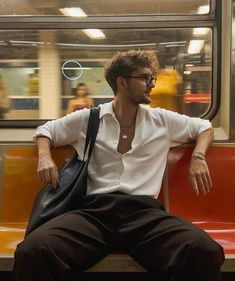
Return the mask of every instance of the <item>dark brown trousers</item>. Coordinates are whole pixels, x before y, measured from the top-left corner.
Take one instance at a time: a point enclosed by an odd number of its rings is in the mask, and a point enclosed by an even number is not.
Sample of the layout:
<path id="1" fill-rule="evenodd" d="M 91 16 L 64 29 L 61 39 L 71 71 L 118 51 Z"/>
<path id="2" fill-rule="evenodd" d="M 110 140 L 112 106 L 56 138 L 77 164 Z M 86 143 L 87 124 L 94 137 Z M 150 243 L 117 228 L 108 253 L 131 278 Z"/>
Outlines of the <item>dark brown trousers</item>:
<path id="1" fill-rule="evenodd" d="M 223 249 L 203 231 L 180 218 L 166 212 L 159 201 L 148 196 L 128 195 L 117 193 L 110 194 L 88 195 L 82 200 L 78 209 L 64 214 L 51 220 L 34 231 L 18 246 L 15 254 L 14 281 L 46 281 L 69 280 L 77 274 L 91 267 L 112 251 L 116 249 L 125 251 L 147 270 L 154 273 L 160 280 L 179 281 L 220 281 L 220 268 L 224 260 Z"/>

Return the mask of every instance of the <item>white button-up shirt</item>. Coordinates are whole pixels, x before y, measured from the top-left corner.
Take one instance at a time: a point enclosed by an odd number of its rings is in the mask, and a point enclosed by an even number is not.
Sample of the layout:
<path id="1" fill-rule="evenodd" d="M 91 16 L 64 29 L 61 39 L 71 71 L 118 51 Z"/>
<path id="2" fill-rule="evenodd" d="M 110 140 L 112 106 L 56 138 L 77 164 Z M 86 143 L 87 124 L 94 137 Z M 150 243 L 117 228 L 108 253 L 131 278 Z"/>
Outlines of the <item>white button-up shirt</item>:
<path id="1" fill-rule="evenodd" d="M 132 149 L 121 155 L 117 150 L 120 132 L 120 127 L 112 108 L 112 102 L 100 105 L 100 124 L 98 133 L 92 156 L 89 164 L 87 194 L 100 193 L 106 193 L 120 191 L 128 194 L 158 196 L 160 190 L 167 159 L 168 152 L 170 148 L 194 139 L 202 132 L 209 129 L 211 125 L 210 121 L 197 118 L 193 118 L 163 109 L 159 108 L 152 108 L 146 105 L 139 105 L 136 119 L 135 134 L 132 143 Z M 83 154 L 86 135 L 87 124 L 89 115 L 89 109 L 83 109 L 56 120 L 50 121 L 37 129 L 34 139 L 38 136 L 45 136 L 51 139 L 54 146 L 72 145 L 77 152 L 80 158 L 83 158 Z"/>

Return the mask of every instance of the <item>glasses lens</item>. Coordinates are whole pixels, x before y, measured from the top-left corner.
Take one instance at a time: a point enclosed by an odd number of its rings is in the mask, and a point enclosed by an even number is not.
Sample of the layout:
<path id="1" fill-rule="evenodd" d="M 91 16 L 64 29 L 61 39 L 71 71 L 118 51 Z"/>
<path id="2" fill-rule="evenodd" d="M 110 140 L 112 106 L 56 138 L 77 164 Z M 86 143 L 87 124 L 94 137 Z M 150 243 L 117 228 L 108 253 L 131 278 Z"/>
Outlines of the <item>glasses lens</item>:
<path id="1" fill-rule="evenodd" d="M 146 83 L 149 84 L 154 80 L 155 80 L 155 79 L 153 75 L 148 75 L 150 76 L 146 76 Z"/>

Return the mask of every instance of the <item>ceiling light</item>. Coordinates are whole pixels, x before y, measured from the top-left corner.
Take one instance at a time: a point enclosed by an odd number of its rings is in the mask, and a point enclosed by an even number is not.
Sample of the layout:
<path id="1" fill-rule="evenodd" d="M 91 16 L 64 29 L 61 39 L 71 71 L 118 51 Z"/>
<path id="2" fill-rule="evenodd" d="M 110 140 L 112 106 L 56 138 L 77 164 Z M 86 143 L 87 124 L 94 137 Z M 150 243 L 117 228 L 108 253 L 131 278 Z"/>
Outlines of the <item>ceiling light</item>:
<path id="1" fill-rule="evenodd" d="M 210 29 L 208 28 L 194 28 L 193 31 L 193 35 L 205 35 L 209 33 Z"/>
<path id="2" fill-rule="evenodd" d="M 188 54 L 196 54 L 200 53 L 202 48 L 204 44 L 204 40 L 190 40 L 188 50 L 187 49 Z"/>
<path id="3" fill-rule="evenodd" d="M 80 8 L 63 8 L 58 10 L 66 16 L 75 17 L 87 17 L 87 14 Z"/>
<path id="4" fill-rule="evenodd" d="M 84 29 L 83 32 L 88 36 L 93 39 L 102 39 L 106 38 L 105 34 L 99 29 Z"/>
<path id="5" fill-rule="evenodd" d="M 204 6 L 199 6 L 197 12 L 197 14 L 208 14 L 210 10 L 210 9 L 209 5 L 202 5 Z"/>

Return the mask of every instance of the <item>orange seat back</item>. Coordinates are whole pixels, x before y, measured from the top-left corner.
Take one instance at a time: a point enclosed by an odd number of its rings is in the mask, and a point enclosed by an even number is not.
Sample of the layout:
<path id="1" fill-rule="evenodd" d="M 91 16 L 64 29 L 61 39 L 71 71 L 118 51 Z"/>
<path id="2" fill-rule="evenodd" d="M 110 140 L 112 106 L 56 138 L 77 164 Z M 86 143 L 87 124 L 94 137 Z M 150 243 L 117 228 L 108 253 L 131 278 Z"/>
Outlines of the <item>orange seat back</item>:
<path id="1" fill-rule="evenodd" d="M 32 145 L 33 146 L 10 146 L 6 149 L 3 161 L 4 161 L 2 189 L 1 200 L 1 209 L 0 218 L 1 222 L 20 222 L 27 221 L 30 215 L 35 197 L 39 190 L 43 187 L 43 183 L 39 179 L 37 175 L 37 151 L 36 147 Z M 72 149 L 68 147 L 52 149 L 53 158 L 59 168 L 61 167 L 65 161 L 72 153 Z"/>

